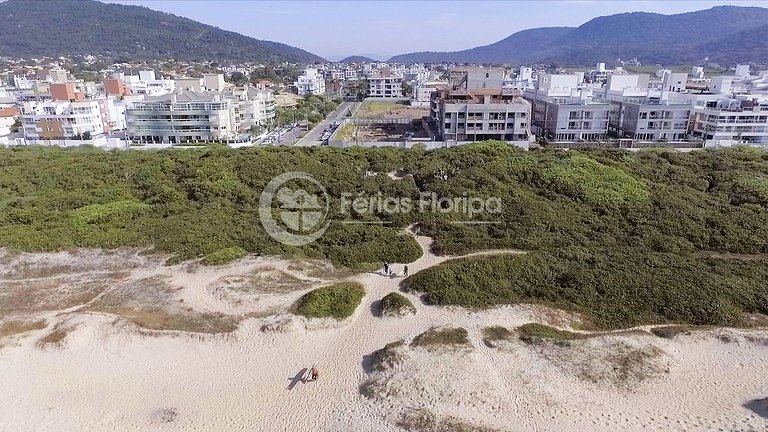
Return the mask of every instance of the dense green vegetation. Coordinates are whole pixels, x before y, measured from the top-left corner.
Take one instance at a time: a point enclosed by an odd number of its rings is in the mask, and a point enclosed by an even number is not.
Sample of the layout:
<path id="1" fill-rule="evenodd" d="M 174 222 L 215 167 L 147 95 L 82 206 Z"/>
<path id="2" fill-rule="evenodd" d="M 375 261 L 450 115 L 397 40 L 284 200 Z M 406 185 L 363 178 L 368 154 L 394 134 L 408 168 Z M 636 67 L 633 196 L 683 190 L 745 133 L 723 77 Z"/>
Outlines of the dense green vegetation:
<path id="1" fill-rule="evenodd" d="M 401 230 L 414 222 L 422 234 L 434 237 L 435 252 L 455 254 L 491 248 L 515 248 L 533 252 L 521 257 L 488 257 L 452 262 L 414 276 L 406 284 L 425 293 L 429 302 L 482 307 L 502 303 L 524 301 L 551 303 L 587 314 L 600 327 L 620 327 L 639 323 L 672 321 L 693 324 L 741 324 L 741 311 L 766 312 L 766 298 L 760 288 L 768 267 L 768 204 L 765 193 L 768 174 L 768 153 L 746 148 L 686 153 L 657 150 L 632 153 L 617 151 L 520 151 L 505 144 L 490 142 L 428 152 L 418 149 L 251 148 L 234 150 L 217 146 L 185 150 L 105 152 L 97 149 L 19 148 L 0 150 L 0 245 L 30 251 L 91 247 L 153 246 L 159 251 L 175 254 L 175 260 L 198 258 L 236 247 L 253 254 L 281 254 L 323 258 L 356 269 L 376 268 L 382 262 L 411 262 L 421 255 L 420 247 Z M 330 199 L 329 228 L 318 240 L 304 247 L 287 247 L 269 238 L 259 223 L 258 202 L 263 187 L 275 176 L 288 171 L 308 172 L 326 187 Z M 376 209 L 369 213 L 341 212 L 342 193 L 378 194 L 417 201 L 421 193 L 430 192 L 441 198 L 473 197 L 502 199 L 502 212 L 474 215 L 433 211 L 428 205 L 423 212 L 389 213 Z M 392 170 L 409 175 L 395 181 L 386 174 Z M 467 220 L 496 222 L 491 224 L 455 224 Z M 340 221 L 371 221 L 374 225 L 344 224 Z"/>
<path id="2" fill-rule="evenodd" d="M 401 294 L 394 292 L 392 292 L 383 297 L 380 304 L 380 308 L 383 316 L 397 316 L 416 313 L 416 309 L 411 301 Z"/>
<path id="3" fill-rule="evenodd" d="M 330 317 L 338 319 L 343 319 L 351 316 L 365 295 L 365 291 L 361 284 L 355 283 L 345 282 L 329 286 L 316 289 L 306 294 L 301 298 L 297 307 L 297 313 L 304 316 L 314 318 L 319 318 Z"/>
<path id="4" fill-rule="evenodd" d="M 234 261 L 241 258 L 248 253 L 243 249 L 235 246 L 235 247 L 224 248 L 209 254 L 203 259 L 203 263 L 209 265 L 219 265 Z"/>
<path id="5" fill-rule="evenodd" d="M 275 42 L 259 40 L 188 19 L 138 6 L 104 3 L 96 1 L 31 1 L 12 0 L 0 3 L 0 51 L 4 56 L 25 57 L 43 55 L 53 57 L 77 54 L 88 55 L 103 54 L 116 58 L 151 59 L 156 58 L 201 61 L 219 60 L 282 63 L 287 62 L 315 62 L 323 59 L 304 50 Z M 18 28 L 44 28 L 45 32 L 23 36 Z"/>
<path id="6" fill-rule="evenodd" d="M 768 291 L 764 288 L 768 277 L 768 261 L 747 261 L 653 252 L 634 248 L 620 250 L 571 247 L 549 252 L 535 252 L 520 256 L 499 256 L 452 261 L 413 275 L 407 282 L 410 289 L 425 292 L 425 301 L 435 304 L 453 304 L 480 307 L 511 303 L 544 303 L 582 313 L 599 328 L 617 328 L 650 323 L 673 322 L 696 324 L 739 325 L 743 323 L 743 312 L 768 313 Z"/>

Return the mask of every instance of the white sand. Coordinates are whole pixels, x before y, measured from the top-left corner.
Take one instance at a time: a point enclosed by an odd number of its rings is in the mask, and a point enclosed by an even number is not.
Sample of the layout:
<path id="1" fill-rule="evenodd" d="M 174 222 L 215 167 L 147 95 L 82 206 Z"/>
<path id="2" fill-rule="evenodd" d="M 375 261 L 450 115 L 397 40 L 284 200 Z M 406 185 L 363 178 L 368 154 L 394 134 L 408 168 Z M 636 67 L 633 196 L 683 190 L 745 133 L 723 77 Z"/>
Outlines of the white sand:
<path id="1" fill-rule="evenodd" d="M 307 320 L 287 314 L 247 319 L 232 334 L 204 335 L 171 332 L 149 335 L 110 315 L 76 312 L 49 315 L 49 329 L 33 331 L 0 350 L 0 430 L 7 431 L 359 431 L 398 431 L 393 422 L 403 412 L 419 407 L 501 430 L 562 431 L 767 431 L 768 421 L 743 405 L 768 396 L 768 344 L 763 333 L 720 330 L 667 340 L 651 336 L 611 336 L 574 347 L 573 364 L 555 347 L 533 347 L 514 340 L 489 349 L 481 340 L 481 328 L 493 324 L 510 328 L 551 315 L 547 309 L 529 306 L 504 307 L 480 312 L 424 305 L 415 296 L 406 294 L 417 307 L 417 314 L 398 318 L 378 318 L 372 312 L 372 304 L 398 288 L 399 278 L 392 279 L 376 274 L 364 274 L 351 278 L 364 284 L 368 293 L 354 315 L 340 324 L 326 320 Z M 162 270 L 180 289 L 177 295 L 195 310 L 243 314 L 260 306 L 284 309 L 308 289 L 236 301 L 211 283 L 267 265 L 289 272 L 288 267 L 277 260 L 250 260 L 230 266 L 186 272 L 179 266 Z M 598 367 L 607 347 L 622 341 L 632 347 L 657 347 L 661 353 L 655 361 L 660 373 L 629 387 L 585 380 L 578 375 L 579 364 Z M 469 332 L 472 348 L 434 351 L 403 347 L 404 362 L 390 371 L 366 373 L 371 354 L 391 342 L 409 340 L 430 328 L 445 325 L 465 327 Z M 39 348 L 36 342 L 62 321 L 71 329 L 61 347 Z M 359 384 L 375 377 L 396 392 L 382 398 L 368 399 L 359 394 Z M 408 267 L 414 273 L 449 259 L 427 253 Z M 299 383 L 301 369 L 316 362 L 321 376 L 317 382 Z M 715 334 L 729 334 L 733 342 L 722 342 Z M 263 325 L 272 323 L 279 331 L 261 331 Z M 430 239 L 418 236 L 419 242 L 426 251 Z M 314 287 L 324 281 L 310 280 Z"/>

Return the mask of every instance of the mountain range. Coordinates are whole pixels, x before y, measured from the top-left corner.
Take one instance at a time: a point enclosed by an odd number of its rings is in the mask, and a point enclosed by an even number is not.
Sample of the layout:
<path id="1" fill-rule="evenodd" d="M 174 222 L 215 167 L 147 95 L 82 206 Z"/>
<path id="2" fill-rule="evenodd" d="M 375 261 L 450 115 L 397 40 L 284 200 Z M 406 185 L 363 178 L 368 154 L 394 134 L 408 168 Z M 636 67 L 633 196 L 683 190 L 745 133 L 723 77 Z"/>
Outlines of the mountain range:
<path id="1" fill-rule="evenodd" d="M 94 0 L 9 0 L 0 3 L 0 55 L 15 57 L 99 54 L 135 59 L 172 58 L 180 60 L 222 60 L 264 62 L 324 62 L 323 58 L 298 48 L 280 43 L 256 39 L 184 18 L 138 6 L 102 3 Z"/>
<path id="2" fill-rule="evenodd" d="M 670 15 L 640 12 L 625 13 L 595 18 L 578 27 L 548 27 L 523 30 L 492 44 L 455 52 L 418 52 L 394 56 L 388 61 L 406 63 L 425 63 L 448 62 L 525 64 L 538 63 L 552 63 L 566 65 L 587 65 L 599 62 L 635 58 L 645 63 L 679 64 L 696 62 L 706 57 L 713 61 L 729 64 L 740 62 L 768 62 L 768 8 L 719 6 L 706 10 Z"/>

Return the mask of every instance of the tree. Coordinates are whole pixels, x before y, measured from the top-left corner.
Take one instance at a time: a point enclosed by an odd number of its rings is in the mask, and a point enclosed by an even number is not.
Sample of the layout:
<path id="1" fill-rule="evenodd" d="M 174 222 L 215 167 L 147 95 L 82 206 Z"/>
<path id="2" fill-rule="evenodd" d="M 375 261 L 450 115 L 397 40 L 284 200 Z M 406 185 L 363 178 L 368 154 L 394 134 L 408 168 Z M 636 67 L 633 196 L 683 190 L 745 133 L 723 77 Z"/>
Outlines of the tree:
<path id="1" fill-rule="evenodd" d="M 402 84 L 402 88 L 403 96 L 407 97 L 411 97 L 413 93 L 413 88 L 412 84 L 407 82 L 403 82 Z"/>
<path id="2" fill-rule="evenodd" d="M 242 86 L 248 83 L 249 81 L 248 79 L 243 73 L 239 72 L 234 72 L 225 77 L 225 80 L 228 82 L 233 84 L 237 86 Z"/>

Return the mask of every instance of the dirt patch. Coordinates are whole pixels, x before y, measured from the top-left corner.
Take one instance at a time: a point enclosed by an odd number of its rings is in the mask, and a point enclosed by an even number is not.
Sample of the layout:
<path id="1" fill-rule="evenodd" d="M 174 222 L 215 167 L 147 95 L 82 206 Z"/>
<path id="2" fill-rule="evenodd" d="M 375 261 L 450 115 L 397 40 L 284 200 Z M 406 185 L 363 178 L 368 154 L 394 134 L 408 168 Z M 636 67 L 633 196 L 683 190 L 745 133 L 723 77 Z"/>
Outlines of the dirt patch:
<path id="1" fill-rule="evenodd" d="M 625 389 L 631 389 L 644 381 L 660 377 L 669 372 L 669 361 L 662 350 L 656 346 L 638 341 L 607 336 L 584 339 L 572 340 L 565 344 L 556 341 L 545 341 L 531 346 L 539 356 L 547 360 L 556 367 L 582 380 L 597 384 L 606 384 Z"/>
<path id="2" fill-rule="evenodd" d="M 466 422 L 458 418 L 450 416 L 439 417 L 429 410 L 423 409 L 413 409 L 401 415 L 400 419 L 395 422 L 397 426 L 407 431 L 416 432 L 499 432 L 498 430 Z"/>
<path id="3" fill-rule="evenodd" d="M 416 119 L 420 119 L 425 116 L 429 116 L 429 110 L 425 107 L 417 107 L 408 105 L 403 103 L 383 101 L 364 101 L 354 118 L 395 119 L 405 118 Z"/>
<path id="4" fill-rule="evenodd" d="M 11 336 L 45 328 L 48 323 L 44 320 L 39 320 L 35 321 L 10 321 L 0 324 L 0 338 Z"/>
<path id="5" fill-rule="evenodd" d="M 68 333 L 71 329 L 63 328 L 65 327 L 56 326 L 52 332 L 43 337 L 37 342 L 37 346 L 43 349 L 60 347 L 65 339 Z"/>

